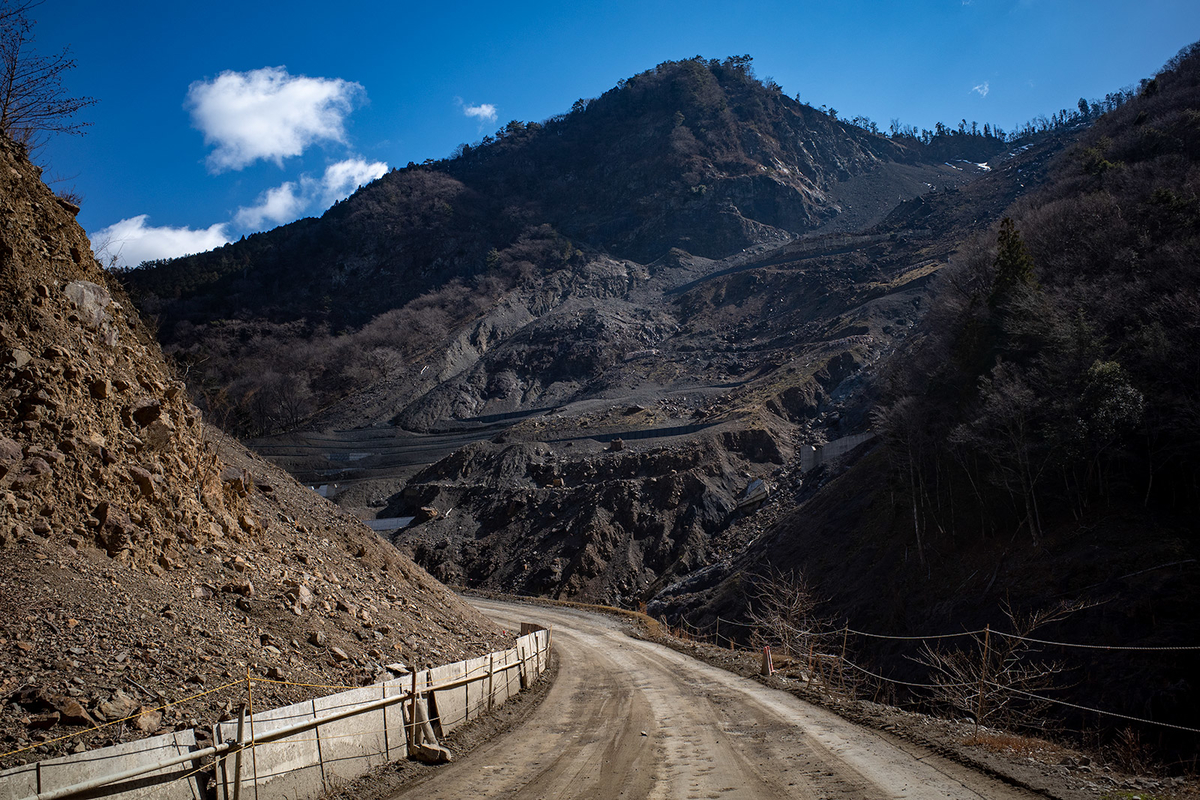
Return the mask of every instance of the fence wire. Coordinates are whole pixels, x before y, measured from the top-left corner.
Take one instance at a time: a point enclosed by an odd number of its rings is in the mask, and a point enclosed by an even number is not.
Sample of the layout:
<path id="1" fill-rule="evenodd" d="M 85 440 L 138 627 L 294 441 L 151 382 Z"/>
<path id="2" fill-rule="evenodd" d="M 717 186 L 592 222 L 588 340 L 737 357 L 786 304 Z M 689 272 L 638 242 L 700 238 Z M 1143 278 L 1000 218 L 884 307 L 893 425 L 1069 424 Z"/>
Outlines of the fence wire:
<path id="1" fill-rule="evenodd" d="M 1200 734 L 1200 728 L 1195 728 L 1142 718 L 1132 716 L 1110 711 L 1088 707 L 1066 701 L 1045 697 L 1010 687 L 1003 687 L 988 681 L 988 685 L 1035 699 L 1076 709 L 1095 713 L 1099 715 L 1113 717 L 1149 725 L 1169 728 L 1186 732 Z"/>
<path id="2" fill-rule="evenodd" d="M 844 634 L 884 640 L 919 641 L 949 639 L 982 635 L 986 632 L 1007 638 L 1045 645 L 1096 651 L 1125 652 L 1200 652 L 1200 645 L 1160 646 L 1104 645 L 1064 642 L 1019 635 L 990 628 L 946 634 L 906 635 L 879 634 L 855 630 L 846 626 L 829 631 L 829 635 Z M 1200 734 L 1199 728 L 1158 721 L 1095 708 L 1034 694 L 988 681 L 987 685 L 995 689 L 1070 708 L 1137 723 L 1168 728 L 1184 732 Z M 895 679 L 870 671 L 842 655 L 832 654 L 829 657 L 866 676 L 890 684 L 917 689 L 934 690 L 976 687 L 980 685 L 977 681 L 957 683 L 927 684 Z M 707 638 L 703 628 L 693 625 L 681 616 L 680 621 L 685 632 L 689 629 Z M 753 629 L 759 626 L 718 619 L 719 623 L 736 624 Z M 719 634 L 714 637 L 715 646 L 720 647 Z M 743 651 L 757 652 L 757 648 L 744 647 Z M 791 654 L 803 660 L 805 654 Z M 667 625 L 668 634 L 673 630 Z M 733 645 L 733 639 L 725 637 Z M 810 674 L 808 682 L 813 682 Z"/>

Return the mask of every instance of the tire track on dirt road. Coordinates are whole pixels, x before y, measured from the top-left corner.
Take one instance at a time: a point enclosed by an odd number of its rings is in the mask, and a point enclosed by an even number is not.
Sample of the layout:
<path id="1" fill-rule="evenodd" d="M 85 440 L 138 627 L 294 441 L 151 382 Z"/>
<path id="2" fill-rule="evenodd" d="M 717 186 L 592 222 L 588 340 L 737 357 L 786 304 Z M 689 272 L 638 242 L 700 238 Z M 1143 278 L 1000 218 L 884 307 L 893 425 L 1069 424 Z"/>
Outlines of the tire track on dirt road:
<path id="1" fill-rule="evenodd" d="M 657 644 L 628 637 L 618 621 L 588 612 L 472 599 L 472 603 L 502 624 L 515 629 L 521 620 L 535 620 L 554 628 L 554 647 L 560 661 L 558 678 L 540 709 L 525 724 L 397 794 L 396 798 L 463 800 L 471 798 L 569 798 L 674 800 L 763 799 L 789 797 L 829 800 L 943 800 L 1028 800 L 1035 796 L 906 743 L 902 747 L 883 734 L 863 728 L 789 695 L 705 664 Z"/>

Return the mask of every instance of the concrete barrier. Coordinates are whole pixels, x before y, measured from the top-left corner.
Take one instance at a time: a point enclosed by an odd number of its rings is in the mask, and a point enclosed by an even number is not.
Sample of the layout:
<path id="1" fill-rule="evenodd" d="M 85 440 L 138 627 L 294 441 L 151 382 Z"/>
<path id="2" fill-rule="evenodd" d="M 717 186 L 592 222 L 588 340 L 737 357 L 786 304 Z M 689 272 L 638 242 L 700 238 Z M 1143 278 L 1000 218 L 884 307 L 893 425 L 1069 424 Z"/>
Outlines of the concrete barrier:
<path id="1" fill-rule="evenodd" d="M 467 720 L 467 687 L 465 685 L 431 692 L 434 708 L 430 718 L 440 738 L 449 735 Z M 434 686 L 461 679 L 466 676 L 466 662 L 460 662 L 433 668 L 429 672 L 429 685 Z"/>
<path id="2" fill-rule="evenodd" d="M 517 638 L 517 648 L 519 653 L 521 689 L 525 689 L 532 685 L 537 676 L 536 661 L 536 643 L 534 635 L 531 633 Z"/>
<path id="3" fill-rule="evenodd" d="M 852 435 L 838 439 L 823 445 L 804 445 L 800 448 L 801 456 L 801 472 L 806 472 L 844 455 L 865 442 L 875 438 L 876 433 L 869 431 L 864 433 Z"/>
<path id="4" fill-rule="evenodd" d="M 510 695 L 507 679 L 507 672 L 504 668 L 506 664 L 506 651 L 499 651 L 492 654 L 490 667 L 493 673 L 490 681 L 489 694 L 492 707 L 500 705 L 508 701 Z"/>
<path id="5" fill-rule="evenodd" d="M 325 790 L 320 753 L 315 734 L 309 731 L 243 751 L 241 773 L 242 797 L 252 797 L 257 777 L 259 797 L 317 797 Z M 257 711 L 253 716 L 253 737 L 257 739 L 274 730 L 312 720 L 314 715 L 312 700 L 267 711 Z M 218 772 L 219 800 L 232 800 L 235 777 L 235 757 L 222 759 Z M 238 721 L 228 721 L 214 726 L 214 740 L 218 742 L 235 741 L 237 733 Z M 244 733 L 245 741 L 251 741 L 251 727 L 248 721 Z"/>
<path id="6" fill-rule="evenodd" d="M 194 731 L 186 730 L 117 745 L 101 749 L 35 763 L 0 772 L 0 800 L 26 800 L 40 793 L 61 789 L 100 777 L 154 764 L 196 749 Z M 186 763 L 146 774 L 88 792 L 85 797 L 119 800 L 140 800 L 144 798 L 165 798 L 169 800 L 200 800 L 204 797 L 198 778 L 194 776 L 187 780 L 180 779 L 196 768 L 192 763 Z"/>
<path id="7" fill-rule="evenodd" d="M 504 651 L 504 663 L 507 668 L 504 672 L 506 679 L 507 692 L 509 697 L 516 696 L 521 691 L 520 670 L 519 666 L 520 662 L 518 650 L 514 647 Z"/>
<path id="8" fill-rule="evenodd" d="M 244 727 L 242 742 L 256 745 L 241 752 L 241 796 L 261 800 L 315 798 L 385 762 L 408 756 L 407 735 L 414 677 L 409 675 L 385 682 L 271 710 L 257 711 Z M 188 776 L 198 766 L 188 754 L 197 751 L 194 732 L 189 730 L 13 768 L 0 774 L 0 800 L 26 800 L 40 794 L 144 767 L 147 773 L 77 795 L 90 798 L 201 800 L 208 772 Z M 503 703 L 530 684 L 545 670 L 548 660 L 549 630 L 538 630 L 518 638 L 516 647 L 415 674 L 418 703 L 436 723 L 435 730 L 441 737 Z M 237 742 L 239 721 L 231 720 L 213 726 L 214 745 L 205 754 L 222 754 L 215 767 L 218 800 L 233 800 L 237 756 L 227 743 Z M 171 758 L 186 758 L 180 765 L 152 769 Z M 458 680 L 466 683 L 429 692 L 430 687 Z M 262 741 L 286 729 L 291 735 L 271 741 Z M 343 713 L 346 717 L 318 723 L 320 719 Z M 407 698 L 387 705 L 389 698 Z M 307 724 L 308 730 L 291 731 Z"/>
<path id="9" fill-rule="evenodd" d="M 410 715 L 411 701 L 405 701 L 384 708 L 384 728 L 387 732 L 387 760 L 396 760 L 408 757 L 406 728 L 411 722 Z M 382 683 L 384 697 L 407 696 L 411 692 L 414 678 L 410 675 Z M 416 673 L 416 684 L 419 690 L 428 685 L 431 671 L 423 671 Z M 426 702 L 423 698 L 420 702 Z"/>
<path id="10" fill-rule="evenodd" d="M 485 656 L 477 658 L 469 659 L 465 662 L 467 678 L 483 678 L 467 684 L 467 721 L 472 721 L 482 716 L 488 709 L 488 695 L 487 676 L 489 661 L 489 657 Z"/>
<path id="11" fill-rule="evenodd" d="M 388 761 L 388 741 L 384 708 L 318 726 L 316 730 L 319 759 L 323 772 L 325 791 L 348 781 Z M 314 713 L 317 718 L 383 698 L 383 686 L 379 684 L 313 700 Z M 395 729 L 395 735 L 402 739 L 405 735 L 402 724 Z"/>

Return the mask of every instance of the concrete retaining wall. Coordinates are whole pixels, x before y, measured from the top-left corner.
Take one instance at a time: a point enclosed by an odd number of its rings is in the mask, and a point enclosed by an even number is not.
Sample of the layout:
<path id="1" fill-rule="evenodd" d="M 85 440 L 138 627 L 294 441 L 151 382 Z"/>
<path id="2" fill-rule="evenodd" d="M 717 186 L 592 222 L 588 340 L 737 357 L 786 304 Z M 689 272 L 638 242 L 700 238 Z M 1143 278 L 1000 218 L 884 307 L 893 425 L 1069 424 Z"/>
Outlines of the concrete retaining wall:
<path id="1" fill-rule="evenodd" d="M 388 738 L 405 739 L 403 721 L 392 718 L 399 723 L 392 731 L 387 732 L 384 709 L 376 711 L 360 714 L 320 726 L 316 729 L 317 741 L 326 789 L 348 781 L 388 761 Z M 384 698 L 384 685 L 378 684 L 314 700 L 314 711 L 317 718 Z M 420 674 L 418 681 L 425 676 Z"/>
<path id="2" fill-rule="evenodd" d="M 314 787 L 319 792 L 323 785 L 320 752 L 313 732 L 308 732 L 242 752 L 242 797 L 252 796 L 255 775 L 261 792 L 265 789 L 275 796 L 302 796 Z M 313 719 L 313 701 L 305 702 L 270 710 L 256 712 L 253 717 L 253 738 L 249 721 L 244 732 L 244 740 L 256 739 L 278 729 Z M 218 769 L 218 797 L 222 800 L 229 800 L 233 794 L 235 755 L 222 760 Z M 214 725 L 214 742 L 236 741 L 238 724 L 235 720 Z"/>
<path id="3" fill-rule="evenodd" d="M 410 703 L 406 701 L 379 710 L 359 714 L 283 740 L 258 746 L 258 800 L 315 798 L 389 760 L 406 757 Z M 418 672 L 415 678 L 420 700 L 439 736 L 445 736 L 468 721 L 473 721 L 535 681 L 547 669 L 550 631 L 543 629 L 518 638 L 515 648 Z M 310 703 L 255 714 L 255 733 L 258 738 L 268 731 L 388 697 L 410 694 L 413 676 L 404 677 L 322 698 Z M 228 758 L 219 777 L 219 798 L 232 799 L 233 759 Z M 243 797 L 251 796 L 254 764 L 248 751 L 243 757 L 242 777 Z M 218 741 L 232 740 L 236 735 L 236 722 L 225 722 L 213 729 Z M 477 679 L 463 685 L 439 689 L 431 688 L 471 677 Z M 287 722 L 279 721 L 271 714 L 286 714 Z M 510 664 L 522 666 L 509 670 L 500 669 Z"/>
<path id="4" fill-rule="evenodd" d="M 407 757 L 406 729 L 412 701 L 408 700 L 333 721 L 277 741 L 264 742 L 242 752 L 241 796 L 265 800 L 315 798 L 387 761 Z M 476 719 L 532 683 L 547 667 L 550 632 L 542 629 L 519 638 L 515 648 L 421 672 L 416 674 L 416 687 L 439 736 L 447 735 L 465 722 Z M 0 800 L 26 800 L 40 793 L 145 766 L 197 750 L 194 731 L 188 730 L 19 767 L 0 773 Z M 257 741 L 276 731 L 388 698 L 410 696 L 414 676 L 408 676 L 280 708 L 256 712 L 253 716 L 253 738 Z M 190 761 L 79 795 L 88 798 L 203 800 L 202 780 L 207 781 L 208 772 L 180 780 L 198 766 Z M 236 756 L 228 754 L 219 761 L 216 776 L 218 800 L 232 800 Z M 215 743 L 236 742 L 238 722 L 234 719 L 212 727 Z M 430 691 L 432 687 L 467 678 L 479 678 L 467 684 Z M 243 740 L 250 742 L 252 733 L 248 719 Z"/>
<path id="5" fill-rule="evenodd" d="M 487 711 L 487 680 L 484 676 L 482 680 L 477 680 L 467 685 L 467 710 L 466 721 L 472 721 L 482 716 Z M 488 675 L 488 657 L 480 657 L 466 660 L 465 665 L 467 678 L 474 678 Z"/>
<path id="6" fill-rule="evenodd" d="M 196 741 L 192 729 L 18 767 L 0 773 L 0 800 L 25 800 L 40 793 L 64 788 L 100 777 L 154 764 L 195 749 Z M 111 798 L 115 800 L 140 800 L 144 798 L 165 798 L 169 800 L 201 800 L 203 794 L 196 776 L 186 780 L 180 779 L 196 767 L 189 762 L 126 780 L 88 793 L 87 798 Z"/>
<path id="7" fill-rule="evenodd" d="M 865 442 L 875 438 L 876 434 L 869 431 L 864 433 L 841 438 L 823 445 L 802 445 L 801 450 L 801 471 L 805 472 L 844 455 Z"/>
<path id="8" fill-rule="evenodd" d="M 467 686 L 458 686 L 431 692 L 434 708 L 431 713 L 431 721 L 440 736 L 446 736 L 467 721 Z M 466 661 L 429 669 L 429 684 L 435 686 L 464 678 L 466 674 Z"/>

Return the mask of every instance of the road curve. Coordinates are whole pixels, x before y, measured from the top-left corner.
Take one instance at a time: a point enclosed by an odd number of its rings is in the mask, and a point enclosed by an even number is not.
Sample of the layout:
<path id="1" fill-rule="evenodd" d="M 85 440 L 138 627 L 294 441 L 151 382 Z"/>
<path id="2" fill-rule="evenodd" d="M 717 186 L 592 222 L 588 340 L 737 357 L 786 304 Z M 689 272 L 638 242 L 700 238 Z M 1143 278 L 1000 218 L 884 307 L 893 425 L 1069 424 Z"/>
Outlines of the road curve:
<path id="1" fill-rule="evenodd" d="M 559 678 L 532 719 L 393 797 L 460 800 L 471 798 L 560 798 L 684 800 L 791 797 L 836 800 L 980 798 L 1012 800 L 1036 797 L 909 744 L 858 726 L 788 694 L 710 666 L 662 646 L 630 638 L 608 617 L 575 610 L 472 600 L 483 612 L 512 629 L 522 620 L 534 619 L 553 628 L 553 644 L 560 660 Z"/>

